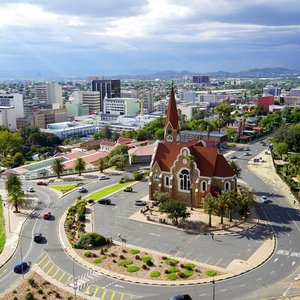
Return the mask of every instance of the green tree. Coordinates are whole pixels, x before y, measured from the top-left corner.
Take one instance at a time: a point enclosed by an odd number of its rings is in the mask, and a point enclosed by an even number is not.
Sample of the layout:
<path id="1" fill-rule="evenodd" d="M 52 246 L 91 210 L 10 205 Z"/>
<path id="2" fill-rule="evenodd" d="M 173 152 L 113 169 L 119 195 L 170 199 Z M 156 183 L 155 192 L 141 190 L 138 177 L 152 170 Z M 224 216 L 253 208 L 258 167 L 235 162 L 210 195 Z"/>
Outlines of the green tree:
<path id="1" fill-rule="evenodd" d="M 166 192 L 162 192 L 156 191 L 153 195 L 153 199 L 159 202 L 160 203 L 161 203 L 171 200 L 171 196 L 170 193 Z"/>
<path id="2" fill-rule="evenodd" d="M 81 175 L 81 174 L 86 168 L 86 162 L 81 158 L 77 158 L 75 164 L 75 171 L 78 171 L 79 175 L 80 177 Z"/>
<path id="3" fill-rule="evenodd" d="M 217 209 L 220 215 L 220 224 L 223 224 L 223 220 L 225 211 L 227 209 L 228 197 L 225 193 L 221 194 L 217 199 Z"/>
<path id="4" fill-rule="evenodd" d="M 240 215 L 246 215 L 249 211 L 254 202 L 254 191 L 243 187 L 240 187 L 239 186 L 237 202 L 238 200 L 239 211 Z"/>
<path id="5" fill-rule="evenodd" d="M 103 173 L 103 171 L 105 168 L 107 164 L 107 159 L 105 158 L 99 158 L 97 161 L 97 166 L 100 172 Z"/>
<path id="6" fill-rule="evenodd" d="M 101 139 L 105 139 L 103 138 L 110 139 L 111 139 L 112 135 L 112 132 L 109 126 L 110 125 L 105 125 L 103 128 L 93 135 L 94 140 Z"/>
<path id="7" fill-rule="evenodd" d="M 232 137 L 236 136 L 237 132 L 238 131 L 232 128 L 227 128 L 225 131 L 225 133 L 227 134 L 229 141 Z"/>
<path id="8" fill-rule="evenodd" d="M 233 160 L 229 163 L 231 167 L 237 176 L 238 177 L 240 177 L 242 170 L 238 163 L 234 160 Z"/>
<path id="9" fill-rule="evenodd" d="M 227 204 L 228 214 L 229 222 L 232 222 L 232 213 L 233 209 L 237 206 L 238 200 L 238 196 L 236 191 L 232 190 L 231 191 L 227 191 L 225 192 L 227 199 Z"/>
<path id="10" fill-rule="evenodd" d="M 154 139 L 157 140 L 163 140 L 164 138 L 164 129 L 162 128 L 160 128 L 155 131 Z"/>
<path id="11" fill-rule="evenodd" d="M 8 197 L 9 204 L 13 206 L 15 208 L 15 212 L 19 214 L 19 207 L 21 207 L 26 204 L 25 198 L 24 197 L 24 193 L 22 189 L 22 183 L 20 179 L 16 174 L 11 174 L 7 179 L 5 183 L 5 186 Z"/>
<path id="12" fill-rule="evenodd" d="M 53 172 L 57 174 L 57 178 L 60 178 L 60 176 L 63 172 L 64 171 L 64 167 L 60 159 L 59 160 L 58 158 L 54 160 L 52 164 L 52 166 Z"/>
<path id="13" fill-rule="evenodd" d="M 216 210 L 217 206 L 217 203 L 216 198 L 211 195 L 210 195 L 208 196 L 207 196 L 204 202 L 204 212 L 208 214 L 209 216 L 208 226 L 210 227 L 212 226 L 211 221 L 211 217 L 212 213 Z"/>
<path id="14" fill-rule="evenodd" d="M 109 160 L 109 165 L 114 166 L 121 169 L 122 171 L 127 166 L 128 162 L 128 155 L 126 154 L 119 154 L 112 156 Z"/>
<path id="15" fill-rule="evenodd" d="M 288 149 L 288 145 L 284 142 L 278 142 L 280 143 L 275 143 L 273 147 L 274 152 L 282 158 L 282 155 L 287 153 Z"/>
<path id="16" fill-rule="evenodd" d="M 0 131 L 0 156 L 3 158 L 10 156 L 8 157 L 13 157 L 16 153 L 21 151 L 22 147 L 22 139 L 19 133 L 17 132 L 4 131 Z"/>
<path id="17" fill-rule="evenodd" d="M 177 224 L 178 226 L 178 220 L 180 219 L 184 220 L 190 216 L 190 214 L 187 210 L 187 208 L 184 202 L 179 200 L 167 200 L 169 201 L 162 202 L 159 207 L 159 211 L 162 213 L 166 213 L 168 216 L 168 218 L 172 219 L 176 226 Z"/>

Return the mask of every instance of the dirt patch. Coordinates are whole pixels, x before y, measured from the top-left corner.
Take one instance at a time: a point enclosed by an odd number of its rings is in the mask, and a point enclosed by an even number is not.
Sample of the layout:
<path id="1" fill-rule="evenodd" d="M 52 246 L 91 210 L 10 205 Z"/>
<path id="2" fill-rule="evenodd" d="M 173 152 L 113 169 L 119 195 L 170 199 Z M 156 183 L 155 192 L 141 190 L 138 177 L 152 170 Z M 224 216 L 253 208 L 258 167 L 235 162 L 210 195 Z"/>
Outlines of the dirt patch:
<path id="1" fill-rule="evenodd" d="M 112 272 L 135 278 L 160 281 L 163 280 L 195 280 L 225 274 L 217 270 L 208 268 L 198 264 L 185 261 L 181 259 L 173 258 L 169 256 L 161 256 L 155 253 L 141 251 L 134 248 L 123 247 L 112 243 L 111 245 L 101 248 L 95 248 L 88 250 L 80 250 L 76 249 L 76 252 L 83 258 L 87 260 L 91 263 Z M 208 271 L 211 276 L 206 275 Z"/>
<path id="2" fill-rule="evenodd" d="M 74 299 L 74 295 L 50 283 L 34 272 L 28 279 L 21 281 L 23 282 L 12 291 L 3 297 L 2 300 L 16 300 L 31 299 L 40 300 L 44 299 L 51 300 L 55 300 L 59 299 L 70 300 Z M 77 296 L 77 299 L 83 300 L 84 298 Z"/>

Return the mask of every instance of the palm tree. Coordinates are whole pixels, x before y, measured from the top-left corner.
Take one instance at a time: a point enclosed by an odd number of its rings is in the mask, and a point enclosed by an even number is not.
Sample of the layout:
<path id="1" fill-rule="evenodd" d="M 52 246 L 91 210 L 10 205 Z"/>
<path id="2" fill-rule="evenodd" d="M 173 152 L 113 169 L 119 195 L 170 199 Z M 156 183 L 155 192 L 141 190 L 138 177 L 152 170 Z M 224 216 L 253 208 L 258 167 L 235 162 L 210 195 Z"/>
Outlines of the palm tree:
<path id="1" fill-rule="evenodd" d="M 189 155 L 187 158 L 189 165 L 190 181 L 190 202 L 191 210 L 193 210 L 193 186 L 194 164 L 195 157 L 193 155 Z"/>
<path id="2" fill-rule="evenodd" d="M 103 169 L 104 171 L 106 164 L 106 160 L 107 162 L 106 158 L 99 158 L 97 161 L 97 166 L 100 172 L 103 173 Z"/>
<path id="3" fill-rule="evenodd" d="M 223 224 L 224 213 L 227 207 L 228 199 L 227 195 L 224 193 L 220 195 L 217 199 L 217 208 L 220 214 L 220 224 Z"/>
<path id="4" fill-rule="evenodd" d="M 209 122 L 208 121 L 206 128 L 207 132 L 208 140 L 209 141 L 210 134 L 213 129 L 213 125 Z"/>
<path id="5" fill-rule="evenodd" d="M 57 174 L 57 178 L 60 178 L 60 176 L 63 172 L 64 171 L 64 167 L 60 159 L 58 159 L 58 158 L 54 160 L 52 166 L 52 168 L 54 172 L 55 173 Z"/>
<path id="6" fill-rule="evenodd" d="M 238 178 L 241 174 L 242 170 L 238 163 L 234 160 L 233 160 L 229 163 L 231 167 L 237 176 Z"/>
<path id="7" fill-rule="evenodd" d="M 213 212 L 216 208 L 216 203 L 217 205 L 216 198 L 211 195 L 210 195 L 205 199 L 204 204 L 204 210 L 209 216 L 209 220 L 208 225 L 209 227 L 213 226 L 211 224 L 211 216 Z"/>
<path id="8" fill-rule="evenodd" d="M 11 174 L 13 175 L 10 175 L 5 183 L 5 186 L 8 197 L 9 204 L 15 207 L 15 212 L 17 213 L 19 212 L 18 207 L 23 206 L 26 202 L 24 198 L 24 193 L 22 189 L 22 183 L 20 179 L 16 174 Z"/>
<path id="9" fill-rule="evenodd" d="M 86 162 L 81 158 L 77 158 L 75 164 L 75 171 L 78 171 L 79 175 L 80 177 L 81 175 L 81 173 L 85 170 L 86 166 Z"/>
<path id="10" fill-rule="evenodd" d="M 232 222 L 232 211 L 237 205 L 238 201 L 237 197 L 238 198 L 237 192 L 233 190 L 223 193 L 227 195 L 227 205 L 229 222 Z"/>
<path id="11" fill-rule="evenodd" d="M 239 208 L 240 215 L 244 215 L 248 212 L 250 208 L 253 204 L 255 195 L 253 190 L 248 190 L 250 189 L 240 187 L 237 200 L 238 200 L 238 205 L 240 209 Z"/>

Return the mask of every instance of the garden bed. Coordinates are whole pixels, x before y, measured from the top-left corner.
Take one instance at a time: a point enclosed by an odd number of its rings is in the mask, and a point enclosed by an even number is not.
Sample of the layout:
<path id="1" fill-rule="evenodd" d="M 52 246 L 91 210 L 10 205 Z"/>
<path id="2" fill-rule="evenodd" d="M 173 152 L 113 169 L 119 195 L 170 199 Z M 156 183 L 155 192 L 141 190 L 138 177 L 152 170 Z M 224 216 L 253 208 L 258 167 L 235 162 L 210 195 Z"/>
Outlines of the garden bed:
<path id="1" fill-rule="evenodd" d="M 141 251 L 137 249 L 130 249 L 115 244 L 111 244 L 104 247 L 95 248 L 87 250 L 80 250 L 76 249 L 76 252 L 83 258 L 87 260 L 91 263 L 109 271 L 123 275 L 135 278 L 158 281 L 194 280 L 218 276 L 224 274 L 223 272 L 203 266 L 199 264 L 188 262 L 178 258 L 174 258 L 167 256 L 163 256 L 150 252 Z"/>

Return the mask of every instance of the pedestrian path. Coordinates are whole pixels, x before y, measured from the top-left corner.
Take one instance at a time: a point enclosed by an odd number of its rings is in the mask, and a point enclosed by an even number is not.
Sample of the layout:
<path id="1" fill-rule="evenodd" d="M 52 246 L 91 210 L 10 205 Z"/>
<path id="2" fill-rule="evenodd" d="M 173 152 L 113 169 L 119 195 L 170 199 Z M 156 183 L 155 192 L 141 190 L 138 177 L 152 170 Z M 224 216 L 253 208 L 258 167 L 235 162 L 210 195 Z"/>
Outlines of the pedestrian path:
<path id="1" fill-rule="evenodd" d="M 63 284 L 84 294 L 84 295 L 105 300 L 123 300 L 132 299 L 136 296 L 129 294 L 127 294 L 97 286 L 93 282 L 104 275 L 96 271 L 90 270 L 86 272 L 77 276 L 75 276 L 66 272 L 54 263 L 48 255 L 47 253 L 43 253 L 41 257 L 37 260 L 36 264 L 41 272 L 47 275 L 51 278 Z"/>

